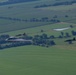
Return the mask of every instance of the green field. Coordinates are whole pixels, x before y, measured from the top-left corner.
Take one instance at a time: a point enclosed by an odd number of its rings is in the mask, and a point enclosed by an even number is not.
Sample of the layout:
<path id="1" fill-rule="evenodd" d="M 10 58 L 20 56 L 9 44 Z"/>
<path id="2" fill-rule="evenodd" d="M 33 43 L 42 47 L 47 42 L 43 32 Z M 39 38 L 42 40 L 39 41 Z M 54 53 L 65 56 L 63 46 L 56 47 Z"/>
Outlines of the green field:
<path id="1" fill-rule="evenodd" d="M 60 20 L 62 22 L 70 22 L 71 20 L 72 23 L 76 23 L 76 13 L 75 9 L 76 5 L 67 5 L 69 6 L 66 5 L 64 9 L 64 6 L 60 6 L 59 8 L 59 6 L 53 7 L 50 8 L 51 7 L 46 8 L 41 8 L 39 9 L 33 8 L 37 5 L 45 4 L 46 3 L 47 4 L 51 2 L 52 4 L 52 2 L 48 0 L 49 1 L 44 0 L 46 1 L 40 1 L 23 3 L 14 4 L 2 6 L 0 6 L 0 17 L 4 17 L 9 18 L 7 17 L 13 18 L 24 19 L 24 20 L 28 19 L 29 20 L 33 18 L 42 19 L 40 18 L 48 17 L 50 19 L 54 19 L 54 16 L 57 15 L 57 18 L 56 19 Z M 7 19 L 0 19 L 0 33 L 4 33 L 5 32 L 18 30 L 25 29 L 31 27 L 43 25 L 51 24 L 51 22 L 30 22 L 16 21 L 11 20 Z M 68 17 L 67 18 L 64 16 L 68 15 Z M 55 10 L 53 9 L 56 8 Z M 47 9 L 49 8 L 49 10 Z M 61 11 L 62 10 L 64 11 Z"/>
<path id="2" fill-rule="evenodd" d="M 70 50 L 69 50 L 66 48 L 67 46 L 64 46 L 64 48 L 58 46 L 54 47 L 56 46 L 49 48 L 40 47 L 32 46 L 28 46 L 26 47 L 21 47 L 8 49 L 0 51 L 0 74 L 3 75 L 76 75 L 76 62 L 75 64 L 76 60 L 75 61 L 76 57 L 76 47 L 73 47 L 73 50 L 72 47 L 69 46 L 70 48 Z"/>
<path id="3" fill-rule="evenodd" d="M 46 25 L 37 27 L 30 28 L 19 30 L 9 32 L 3 33 L 0 34 L 8 34 L 12 36 L 13 35 L 14 36 L 20 33 L 20 34 L 25 33 L 28 35 L 29 35 L 33 36 L 38 34 L 39 35 L 43 34 L 44 33 L 48 34 L 48 36 L 52 35 L 56 36 L 60 36 L 58 35 L 62 32 L 60 31 L 56 31 L 53 29 L 59 28 L 63 28 L 70 27 L 71 24 L 72 26 L 73 24 L 74 28 L 71 28 L 67 30 L 61 31 L 65 33 L 67 32 L 71 35 L 72 35 L 71 32 L 72 30 L 76 30 L 76 24 L 71 23 L 61 22 L 62 23 L 50 24 Z M 42 29 L 44 32 L 41 32 Z"/>
<path id="4" fill-rule="evenodd" d="M 76 75 L 76 62 L 75 64 L 76 60 L 75 61 L 76 57 L 76 42 L 75 42 L 71 45 L 67 44 L 69 43 L 64 43 L 64 40 L 67 38 L 63 39 L 65 38 L 61 39 L 55 39 L 55 41 L 57 45 L 56 46 L 48 47 L 50 48 L 35 46 L 28 46 L 18 47 L 6 49 L 0 51 L 0 62 L 1 60 L 0 64 L 1 68 L 0 69 L 0 74 L 3 75 L 22 75 L 20 74 L 25 75 Z M 30 28 L 22 30 L 11 32 L 6 33 L 12 35 L 16 35 L 16 34 L 25 32 L 30 33 L 29 35 L 38 34 L 33 31 L 39 32 L 37 31 L 40 31 L 42 28 L 47 31 L 44 33 L 47 33 L 49 35 L 53 34 L 55 35 L 59 35 L 60 33 L 61 32 L 52 31 L 51 33 L 51 29 L 56 28 L 60 28 L 69 26 L 69 23 L 58 23 L 60 24 L 55 24 L 51 26 L 49 24 L 47 27 L 47 25 L 39 27 L 34 28 Z M 70 29 L 62 32 L 69 32 L 70 34 L 71 30 Z M 50 30 L 50 34 L 49 31 L 46 30 L 48 29 Z M 31 34 L 32 32 L 34 34 Z M 73 30 L 75 29 L 74 27 Z M 37 33 L 40 34 L 42 33 Z"/>
<path id="5" fill-rule="evenodd" d="M 72 43 L 74 44 L 69 44 L 65 42 L 64 41 L 69 38 L 63 38 L 61 39 L 57 38 L 53 40 L 57 43 L 56 44 L 55 46 L 47 47 L 49 48 L 38 46 L 25 46 L 9 48 L 1 50 L 0 51 L 0 75 L 76 75 L 76 41 Z M 55 31 L 54 29 L 70 27 L 71 24 L 74 27 L 63 31 L 62 32 L 64 32 L 64 36 L 66 32 L 70 34 L 71 36 L 70 38 L 72 39 L 74 37 L 76 38 L 76 36 L 73 36 L 72 36 L 71 32 L 72 30 L 76 31 L 76 4 L 63 6 L 54 6 L 42 8 L 33 8 L 37 5 L 48 4 L 58 2 L 62 2 L 63 0 L 40 0 L 41 1 L 32 2 L 13 4 L 2 6 L 0 6 L 0 17 L 5 17 L 8 18 L 8 17 L 12 18 L 25 19 L 23 20 L 29 19 L 27 20 L 34 18 L 40 19 L 46 17 L 48 17 L 50 19 L 57 19 L 61 21 L 59 23 L 43 22 L 29 22 L 17 21 L 6 19 L 2 19 L 0 18 L 0 35 L 7 34 L 11 35 L 9 36 L 14 36 L 18 34 L 22 34 L 25 33 L 30 36 L 39 35 L 45 33 L 49 36 L 53 35 L 57 37 L 62 34 L 61 33 L 61 31 Z M 70 1 L 68 0 L 64 0 L 64 1 Z M 68 15 L 68 17 L 64 17 L 67 15 Z M 58 16 L 55 18 L 53 17 Z M 0 0 L 0 1 L 4 1 L 2 0 Z M 43 30 L 43 32 L 40 31 Z"/>

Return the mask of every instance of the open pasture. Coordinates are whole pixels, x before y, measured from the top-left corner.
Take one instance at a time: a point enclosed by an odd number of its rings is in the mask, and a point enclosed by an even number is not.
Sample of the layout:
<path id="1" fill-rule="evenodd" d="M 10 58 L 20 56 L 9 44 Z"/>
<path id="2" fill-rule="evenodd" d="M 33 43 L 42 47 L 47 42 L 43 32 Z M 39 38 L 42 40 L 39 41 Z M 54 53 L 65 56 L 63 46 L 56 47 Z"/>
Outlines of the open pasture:
<path id="1" fill-rule="evenodd" d="M 20 74 L 25 75 L 25 74 L 28 75 L 47 75 L 45 74 L 52 75 L 76 75 L 76 62 L 75 64 L 76 60 L 75 61 L 76 57 L 76 47 L 73 47 L 73 50 L 72 47 L 68 46 L 71 48 L 67 49 L 69 48 L 66 48 L 66 46 L 56 46 L 49 48 L 40 47 L 32 46 L 26 46 L 28 47 L 24 46 L 26 47 L 21 47 L 8 49 L 0 51 L 0 62 L 1 60 L 0 64 L 1 68 L 0 66 L 0 74 L 3 75 L 22 75 Z"/>

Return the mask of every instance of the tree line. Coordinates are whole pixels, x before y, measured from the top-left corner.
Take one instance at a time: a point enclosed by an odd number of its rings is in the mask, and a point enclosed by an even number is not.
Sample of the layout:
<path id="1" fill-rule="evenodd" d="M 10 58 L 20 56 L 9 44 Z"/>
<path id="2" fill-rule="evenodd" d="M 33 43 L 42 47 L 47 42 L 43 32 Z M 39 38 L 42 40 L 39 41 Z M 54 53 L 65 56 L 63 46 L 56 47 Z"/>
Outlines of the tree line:
<path id="1" fill-rule="evenodd" d="M 0 19 L 10 20 L 13 21 L 26 22 L 54 22 L 52 23 L 60 22 L 60 20 L 54 19 L 56 18 L 51 19 L 47 17 L 43 17 L 40 19 L 36 18 L 32 18 L 28 20 L 29 19 L 23 19 L 17 18 L 5 17 L 0 16 Z"/>
<path id="2" fill-rule="evenodd" d="M 74 1 L 71 1 L 59 2 L 52 4 L 44 4 L 35 6 L 34 8 L 40 8 L 45 7 L 54 6 L 67 5 L 71 5 L 75 3 L 76 3 L 76 0 L 72 0 Z"/>
<path id="3" fill-rule="evenodd" d="M 33 45 L 37 46 L 48 47 L 56 45 L 55 39 L 56 39 L 60 38 L 59 39 L 72 37 L 71 36 L 68 32 L 63 33 L 65 32 L 61 32 L 60 36 L 59 34 L 58 36 L 59 37 L 57 37 L 53 35 L 48 36 L 48 35 L 44 33 L 40 35 L 28 36 L 26 33 L 20 34 L 15 35 L 13 38 L 13 40 L 15 36 L 16 38 L 20 39 L 18 38 L 28 40 L 26 41 L 9 41 L 9 39 L 11 40 L 10 36 L 11 38 L 11 36 L 7 34 L 0 35 L 0 49 L 4 49 L 9 48 L 21 46 Z M 72 30 L 71 32 L 72 36 L 75 36 L 76 36 L 76 31 Z M 72 42 L 73 41 L 68 41 L 66 40 L 70 45 Z M 44 32 L 42 29 L 41 32 Z M 29 40 L 31 40 L 31 41 L 27 41 Z M 6 40 L 7 38 L 8 40 Z M 69 40 L 70 39 L 68 39 L 68 40 Z"/>
<path id="4" fill-rule="evenodd" d="M 26 41 L 11 41 L 10 35 L 9 37 L 9 35 L 5 35 L 5 34 L 0 36 L 0 49 L 4 49 L 14 47 L 22 46 L 26 45 L 24 46 L 29 45 L 34 45 L 47 47 L 51 46 L 56 45 L 54 41 L 55 40 L 53 40 L 49 38 L 48 38 L 47 34 L 38 35 L 32 36 L 34 37 L 30 36 L 29 36 L 24 33 L 23 34 L 19 34 L 14 37 L 18 37 L 16 38 L 20 39 L 18 38 L 23 39 L 28 40 Z M 9 40 L 6 41 L 7 38 Z M 31 40 L 31 41 L 27 41 L 29 40 Z M 14 39 L 13 37 L 12 39 Z M 9 39 L 10 38 L 10 41 Z"/>

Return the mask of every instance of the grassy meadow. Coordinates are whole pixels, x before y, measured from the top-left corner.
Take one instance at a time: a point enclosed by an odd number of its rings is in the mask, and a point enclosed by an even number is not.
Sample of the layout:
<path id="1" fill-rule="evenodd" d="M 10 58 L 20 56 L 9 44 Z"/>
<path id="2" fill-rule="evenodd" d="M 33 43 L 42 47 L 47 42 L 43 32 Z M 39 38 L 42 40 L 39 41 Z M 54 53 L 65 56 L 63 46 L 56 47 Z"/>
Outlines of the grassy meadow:
<path id="1" fill-rule="evenodd" d="M 73 48 L 69 46 L 70 50 L 66 47 L 68 46 L 61 47 L 63 46 L 59 47 L 61 46 L 56 46 L 49 48 L 40 47 L 36 46 L 22 46 L 24 47 L 20 47 L 8 49 L 0 51 L 0 62 L 1 60 L 0 64 L 1 68 L 0 66 L 0 74 L 3 75 L 14 75 L 12 74 L 17 75 L 47 75 L 45 74 L 50 75 L 76 75 L 76 62 L 75 64 L 76 60 L 75 61 L 76 57 L 76 47 L 73 47 Z"/>
<path id="2" fill-rule="evenodd" d="M 71 44 L 65 43 L 64 41 L 68 38 L 58 39 L 59 38 L 55 39 L 56 44 L 55 46 L 47 47 L 49 48 L 37 46 L 27 46 L 15 47 L 2 50 L 0 50 L 0 75 L 76 75 L 76 41 Z M 6 19 L 2 19 L 0 18 L 0 35 L 5 34 L 9 34 L 11 36 L 16 36 L 14 35 L 25 33 L 32 36 L 37 35 L 37 34 L 40 35 L 44 33 L 46 33 L 48 36 L 53 35 L 59 37 L 57 36 L 61 35 L 61 31 L 56 31 L 53 29 L 62 28 L 70 27 L 70 25 L 75 26 L 72 28 L 70 28 L 66 30 L 62 31 L 62 32 L 66 33 L 67 32 L 72 36 L 69 38 L 73 38 L 72 34 L 71 33 L 72 30 L 76 30 L 76 4 L 63 6 L 56 6 L 41 8 L 37 8 L 39 9 L 33 8 L 37 5 L 53 3 L 61 1 L 61 2 L 64 0 L 41 0 L 39 1 L 31 2 L 14 4 L 8 5 L 0 6 L 0 17 L 9 17 L 14 18 L 25 19 L 23 20 L 29 19 L 27 20 L 34 18 L 40 19 L 44 17 L 48 17 L 50 19 L 56 19 L 61 20 L 59 21 L 61 22 L 52 24 L 51 22 L 31 22 L 15 21 Z M 56 15 L 58 16 L 55 18 L 54 17 Z M 68 17 L 64 17 L 67 15 L 68 15 Z M 65 0 L 63 1 L 67 1 L 69 0 Z M 43 30 L 43 32 L 40 31 Z"/>

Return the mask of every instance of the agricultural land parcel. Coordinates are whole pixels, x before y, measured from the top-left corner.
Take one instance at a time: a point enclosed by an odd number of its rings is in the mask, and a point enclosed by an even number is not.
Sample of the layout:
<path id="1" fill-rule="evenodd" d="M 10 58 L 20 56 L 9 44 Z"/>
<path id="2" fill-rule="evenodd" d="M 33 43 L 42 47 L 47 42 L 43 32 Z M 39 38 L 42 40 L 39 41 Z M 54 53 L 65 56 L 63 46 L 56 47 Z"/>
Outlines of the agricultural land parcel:
<path id="1" fill-rule="evenodd" d="M 47 48 L 43 47 L 33 46 L 26 46 L 14 48 L 3 50 L 0 51 L 0 70 L 0 74 L 3 75 L 76 75 L 76 42 L 73 43 L 75 44 L 69 45 L 64 43 L 64 41 L 65 39 L 58 40 L 60 39 L 55 39 L 55 40 L 57 43 L 57 45 L 52 47 Z M 71 8 L 70 8 L 67 6 L 66 5 L 62 12 L 62 10 L 63 6 L 57 6 L 57 8 L 59 10 L 54 9 L 55 7 L 40 8 L 38 9 L 32 8 L 38 4 L 47 3 L 45 2 L 49 3 L 50 0 L 46 1 L 42 0 L 41 1 L 29 3 L 13 4 L 14 5 L 1 6 L 0 9 L 0 16 L 6 17 L 19 18 L 24 19 L 37 18 L 48 17 L 52 19 L 55 15 L 59 16 L 56 18 L 62 21 L 59 23 L 53 24 L 46 22 L 33 22 L 35 23 L 29 22 L 21 22 L 13 21 L 2 19 L 0 19 L 0 33 L 3 34 L 3 33 L 6 34 L 15 35 L 17 34 L 26 32 L 29 35 L 33 35 L 31 36 L 38 34 L 43 34 L 39 31 L 41 31 L 41 29 L 45 31 L 48 35 L 50 35 L 55 34 L 53 35 L 57 36 L 61 33 L 59 32 L 52 30 L 56 28 L 60 28 L 69 27 L 71 25 L 76 26 L 76 16 L 75 5 L 70 5 Z M 63 32 L 67 32 L 71 34 L 71 33 L 72 30 L 76 30 L 75 26 L 74 28 L 63 31 Z M 66 18 L 65 15 L 66 15 L 70 16 Z M 13 7 L 10 9 L 8 9 L 8 7 Z M 33 26 L 38 26 L 36 27 L 31 27 Z M 44 26 L 39 26 L 42 25 Z M 67 7 L 67 9 L 66 8 Z"/>

